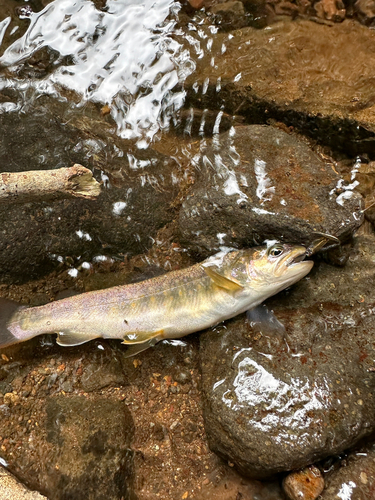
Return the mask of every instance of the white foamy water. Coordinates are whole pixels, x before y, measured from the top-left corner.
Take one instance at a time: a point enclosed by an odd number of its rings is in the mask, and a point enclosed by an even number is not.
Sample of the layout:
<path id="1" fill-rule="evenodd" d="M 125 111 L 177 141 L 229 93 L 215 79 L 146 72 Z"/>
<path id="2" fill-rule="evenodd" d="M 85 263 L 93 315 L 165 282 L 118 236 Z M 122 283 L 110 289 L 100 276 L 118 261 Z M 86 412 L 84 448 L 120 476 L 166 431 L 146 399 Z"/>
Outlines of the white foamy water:
<path id="1" fill-rule="evenodd" d="M 170 0 L 145 0 L 141 3 L 136 0 L 108 0 L 105 12 L 97 10 L 91 0 L 55 0 L 40 12 L 31 15 L 29 28 L 24 35 L 7 48 L 0 59 L 0 65 L 8 67 L 12 71 L 44 46 L 59 52 L 60 57 L 70 57 L 72 64 L 56 66 L 55 70 L 44 79 L 30 83 L 41 93 L 56 93 L 61 85 L 82 94 L 82 102 L 89 100 L 109 105 L 112 116 L 116 120 L 118 134 L 124 138 L 139 138 L 141 147 L 147 144 L 168 119 L 169 115 L 181 107 L 184 99 L 184 91 L 172 91 L 176 84 L 183 81 L 195 68 L 189 53 L 171 36 L 174 31 L 179 4 Z M 12 79 L 1 82 L 2 87 L 12 86 Z M 8 23 L 4 21 L 1 26 L 4 33 Z"/>
<path id="2" fill-rule="evenodd" d="M 270 201 L 275 193 L 275 187 L 271 185 L 271 180 L 270 180 L 266 171 L 266 162 L 259 159 L 255 159 L 255 163 L 254 168 L 256 178 L 258 185 L 257 184 L 256 195 L 260 200 L 262 204 L 266 201 Z"/>

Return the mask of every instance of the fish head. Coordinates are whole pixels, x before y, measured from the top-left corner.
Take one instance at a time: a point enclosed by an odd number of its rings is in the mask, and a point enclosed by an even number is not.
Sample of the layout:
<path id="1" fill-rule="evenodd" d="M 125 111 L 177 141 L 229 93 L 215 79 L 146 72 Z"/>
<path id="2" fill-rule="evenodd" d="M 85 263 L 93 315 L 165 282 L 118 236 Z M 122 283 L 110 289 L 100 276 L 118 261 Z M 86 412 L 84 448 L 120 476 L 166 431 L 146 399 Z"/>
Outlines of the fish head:
<path id="1" fill-rule="evenodd" d="M 275 293 L 295 283 L 308 274 L 313 267 L 314 261 L 304 260 L 307 254 L 307 249 L 303 246 L 279 243 L 265 247 L 261 247 L 254 251 L 246 266 L 246 272 L 248 279 L 248 283 L 253 286 L 264 287 L 271 289 L 275 289 Z"/>
<path id="2" fill-rule="evenodd" d="M 295 283 L 309 273 L 313 266 L 313 262 L 304 260 L 307 254 L 307 250 L 305 247 L 288 244 L 277 243 L 272 245 L 257 247 L 251 249 L 239 251 L 229 255 L 230 259 L 226 268 L 226 276 L 238 283 L 245 289 L 258 290 L 261 296 L 270 296 Z"/>

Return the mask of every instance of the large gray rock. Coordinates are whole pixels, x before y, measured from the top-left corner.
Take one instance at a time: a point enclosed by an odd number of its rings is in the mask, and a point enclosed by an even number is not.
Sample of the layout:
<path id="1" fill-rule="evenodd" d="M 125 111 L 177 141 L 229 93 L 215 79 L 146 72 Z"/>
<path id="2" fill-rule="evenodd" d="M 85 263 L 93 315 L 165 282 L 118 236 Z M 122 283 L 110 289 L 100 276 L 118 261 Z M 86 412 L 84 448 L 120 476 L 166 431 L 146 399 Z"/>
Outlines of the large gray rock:
<path id="1" fill-rule="evenodd" d="M 338 454 L 375 430 L 374 414 L 375 408 L 374 390 L 375 324 L 375 305 L 374 236 L 358 239 L 347 266 L 342 270 L 321 263 L 309 276 L 287 291 L 270 300 L 268 304 L 286 328 L 286 341 L 259 325 L 254 329 L 242 318 L 237 318 L 213 331 L 209 331 L 201 336 L 201 359 L 205 425 L 211 449 L 234 464 L 245 475 L 256 478 L 264 478 L 282 471 L 301 468 L 330 455 Z"/>
<path id="2" fill-rule="evenodd" d="M 71 117 L 63 104 L 46 97 L 38 109 L 25 109 L 23 116 L 16 111 L 0 114 L 0 171 L 20 172 L 26 170 L 53 169 L 80 163 L 92 169 L 98 180 L 104 179 L 102 193 L 95 201 L 75 199 L 0 207 L 0 282 L 6 282 L 34 278 L 54 269 L 62 259 L 68 256 L 77 264 L 82 260 L 89 260 L 97 254 L 133 254 L 142 253 L 150 246 L 157 231 L 174 217 L 172 203 L 179 190 L 179 168 L 174 160 L 152 149 L 140 150 L 113 135 L 111 127 L 93 107 L 90 118 L 73 112 Z M 8 94 L 9 103 L 13 103 L 18 97 Z"/>
<path id="3" fill-rule="evenodd" d="M 361 206 L 361 196 L 351 191 L 347 191 L 339 196 L 335 190 L 341 177 L 315 154 L 305 142 L 279 129 L 268 126 L 252 125 L 239 127 L 213 138 L 200 153 L 199 159 L 195 159 L 197 178 L 180 209 L 179 222 L 182 242 L 203 256 L 217 251 L 220 245 L 235 246 L 250 246 L 261 243 L 267 238 L 307 244 L 314 236 L 315 230 L 346 238 L 359 225 L 363 217 L 357 212 Z"/>

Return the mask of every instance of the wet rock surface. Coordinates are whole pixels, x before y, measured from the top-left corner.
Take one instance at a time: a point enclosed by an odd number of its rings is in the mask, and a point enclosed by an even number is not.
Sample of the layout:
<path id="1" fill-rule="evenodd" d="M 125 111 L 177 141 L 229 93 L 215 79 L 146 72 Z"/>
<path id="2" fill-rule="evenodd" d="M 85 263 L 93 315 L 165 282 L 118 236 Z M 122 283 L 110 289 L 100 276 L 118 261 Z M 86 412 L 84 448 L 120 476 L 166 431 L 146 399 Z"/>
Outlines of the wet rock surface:
<path id="1" fill-rule="evenodd" d="M 285 493 L 290 500 L 297 500 L 301 499 L 306 500 L 316 500 L 322 492 L 324 488 L 324 479 L 319 469 L 313 465 L 299 471 L 292 472 L 285 477 L 283 481 L 283 489 Z"/>
<path id="2" fill-rule="evenodd" d="M 276 22 L 290 18 L 294 19 L 298 17 L 321 23 L 326 23 L 328 27 L 334 23 L 340 23 L 346 18 L 353 18 L 367 26 L 373 26 L 374 20 L 374 6 L 372 0 L 368 0 L 352 2 L 343 2 L 340 0 L 289 0 L 244 0 L 236 2 L 229 0 L 189 0 L 189 3 L 193 8 L 198 9 L 205 7 L 209 14 L 214 14 L 212 20 L 219 29 L 236 29 L 236 20 L 231 23 L 225 18 L 215 16 L 217 11 L 232 12 L 239 12 L 241 8 L 242 17 L 241 21 L 244 26 L 252 26 L 258 28 L 263 28 Z M 233 4 L 242 4 L 241 7 L 234 7 Z"/>
<path id="3" fill-rule="evenodd" d="M 1 170 L 9 172 L 59 168 L 81 162 L 93 171 L 99 181 L 103 182 L 102 193 L 95 202 L 81 199 L 27 204 L 0 209 L 0 253 L 1 283 L 33 278 L 49 272 L 67 257 L 77 265 L 99 254 L 128 254 L 141 253 L 152 244 L 152 237 L 160 227 L 171 221 L 174 215 L 173 201 L 178 193 L 179 167 L 173 159 L 151 149 L 139 150 L 113 136 L 110 125 L 91 109 L 94 116 L 77 115 L 68 117 L 63 105 L 47 98 L 43 106 L 26 110 L 22 117 L 17 113 L 5 113 L 0 115 L 0 125 L 2 132 L 0 140 L 0 152 Z M 3 96 L 9 103 L 13 102 L 9 96 Z"/>
<path id="4" fill-rule="evenodd" d="M 81 388 L 86 386 L 84 379 L 88 371 L 95 372 L 107 359 L 110 363 L 108 350 L 101 353 L 91 347 L 93 365 L 86 366 L 78 351 L 57 365 L 56 356 L 36 357 L 34 349 L 29 344 L 29 349 L 20 349 L 12 371 L 7 371 L 7 363 L 3 364 L 1 387 L 2 392 L 1 454 L 5 457 L 9 467 L 23 483 L 47 496 L 49 500 L 73 498 L 108 499 L 132 499 L 133 461 L 133 452 L 130 447 L 134 432 L 133 420 L 128 408 L 119 394 L 111 390 L 105 394 L 96 391 L 95 397 Z M 101 387 L 115 385 L 108 379 Z M 29 357 L 34 355 L 34 363 Z M 3 359 L 10 359 L 3 355 Z"/>
<path id="5" fill-rule="evenodd" d="M 375 494 L 375 446 L 370 444 L 357 450 L 345 458 L 342 459 L 339 468 L 328 474 L 327 473 L 326 487 L 321 496 L 322 500 L 334 500 L 338 498 L 347 498 L 351 500 L 363 500 L 372 499 Z"/>
<path id="6" fill-rule="evenodd" d="M 350 191 L 340 195 L 335 191 L 341 176 L 325 163 L 309 148 L 308 144 L 279 129 L 267 126 L 254 125 L 239 127 L 215 137 L 202 147 L 200 157 L 193 159 L 197 172 L 197 178 L 180 209 L 179 223 L 182 242 L 201 255 L 205 256 L 218 250 L 221 245 L 232 246 L 249 246 L 262 243 L 266 238 L 307 244 L 315 231 L 333 234 L 345 240 L 360 223 L 362 218 L 358 211 L 361 206 L 361 196 Z"/>
<path id="7" fill-rule="evenodd" d="M 67 397 L 63 395 L 50 398 L 46 401 L 46 420 L 47 442 L 53 446 L 53 453 L 48 456 L 48 461 L 45 487 L 49 498 L 95 498 L 132 498 L 129 494 L 129 480 L 132 474 L 132 452 L 129 447 L 134 430 L 131 415 L 123 402 L 114 402 L 105 398 L 97 398 L 93 401 L 89 401 L 84 397 L 79 396 Z M 80 417 L 77 422 L 77 413 Z"/>
<path id="8" fill-rule="evenodd" d="M 375 133 L 374 119 L 373 50 L 375 33 L 351 20 L 329 27 L 301 20 L 273 24 L 265 30 L 246 28 L 231 32 L 231 38 L 226 34 L 219 33 L 215 35 L 211 49 L 206 51 L 197 62 L 197 71 L 189 77 L 185 85 L 188 91 L 187 104 L 197 107 L 222 110 L 230 114 L 241 114 L 251 123 L 261 123 L 273 118 L 296 128 L 327 145 L 354 155 L 368 153 L 372 158 Z"/>
<path id="9" fill-rule="evenodd" d="M 327 456 L 340 453 L 374 430 L 373 366 L 374 298 L 372 294 L 374 279 L 372 247 L 374 236 L 358 239 L 345 269 L 341 271 L 325 264 L 319 265 L 308 277 L 288 291 L 269 301 L 268 305 L 286 328 L 286 341 L 261 327 L 253 328 L 242 319 L 236 319 L 215 331 L 204 333 L 201 337 L 202 380 L 206 431 L 211 449 L 234 464 L 245 475 L 256 478 L 271 476 L 277 472 L 303 467 Z"/>

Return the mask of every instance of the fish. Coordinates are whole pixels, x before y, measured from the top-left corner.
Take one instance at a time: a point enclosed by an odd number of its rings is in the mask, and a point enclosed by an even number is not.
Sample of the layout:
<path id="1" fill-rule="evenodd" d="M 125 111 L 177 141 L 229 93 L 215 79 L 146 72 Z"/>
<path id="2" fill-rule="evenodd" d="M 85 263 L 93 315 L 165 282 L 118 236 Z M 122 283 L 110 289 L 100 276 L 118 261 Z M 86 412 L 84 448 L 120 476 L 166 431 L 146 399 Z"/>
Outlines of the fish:
<path id="1" fill-rule="evenodd" d="M 177 339 L 189 334 L 211 327 L 256 307 L 269 297 L 292 285 L 308 274 L 313 266 L 313 261 L 305 259 L 308 250 L 303 246 L 277 243 L 240 250 L 225 249 L 202 262 L 181 270 L 173 271 L 157 277 L 136 283 L 83 293 L 35 307 L 18 306 L 8 301 L 5 308 L 0 302 L 0 348 L 25 341 L 41 334 L 57 334 L 56 343 L 62 346 L 76 346 L 97 338 L 122 340 L 123 344 L 134 346 L 133 353 L 138 353 L 164 339 Z"/>

